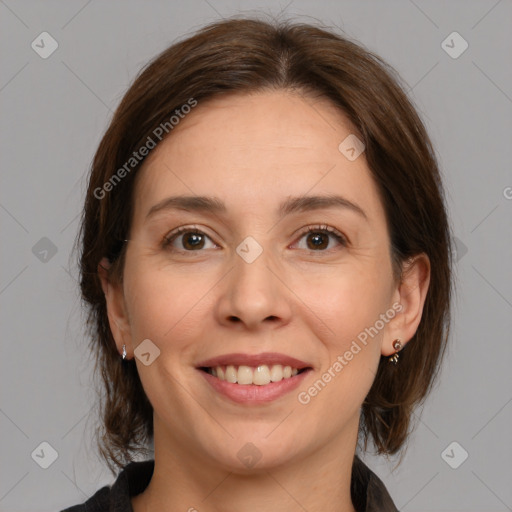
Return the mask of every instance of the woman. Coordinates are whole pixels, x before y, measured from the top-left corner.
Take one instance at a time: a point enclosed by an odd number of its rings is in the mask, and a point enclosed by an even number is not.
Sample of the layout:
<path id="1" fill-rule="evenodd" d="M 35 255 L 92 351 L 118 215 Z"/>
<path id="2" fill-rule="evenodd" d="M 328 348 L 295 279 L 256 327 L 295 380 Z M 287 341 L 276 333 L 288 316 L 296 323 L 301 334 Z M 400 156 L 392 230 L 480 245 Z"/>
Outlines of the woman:
<path id="1" fill-rule="evenodd" d="M 436 376 L 448 336 L 451 280 L 450 235 L 439 172 L 427 132 L 391 69 L 376 56 L 334 33 L 308 25 L 233 18 L 213 24 L 164 51 L 142 71 L 124 97 L 98 149 L 92 167 L 81 229 L 81 290 L 90 312 L 91 339 L 105 386 L 100 452 L 113 471 L 123 469 L 114 484 L 67 511 L 230 510 L 397 511 L 382 482 L 355 454 L 371 442 L 379 454 L 397 454 L 407 439 L 412 411 L 426 397 Z M 148 453 L 148 442 L 154 442 L 154 460 L 134 462 L 134 456 Z"/>

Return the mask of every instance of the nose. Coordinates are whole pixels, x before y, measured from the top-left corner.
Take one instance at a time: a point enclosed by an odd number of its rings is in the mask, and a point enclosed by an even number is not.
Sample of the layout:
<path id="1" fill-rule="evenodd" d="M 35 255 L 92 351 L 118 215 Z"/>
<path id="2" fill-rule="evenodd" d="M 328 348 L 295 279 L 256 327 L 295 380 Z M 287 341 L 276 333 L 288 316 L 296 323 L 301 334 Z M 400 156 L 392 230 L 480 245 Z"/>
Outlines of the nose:
<path id="1" fill-rule="evenodd" d="M 234 326 L 242 330 L 255 330 L 269 328 L 276 328 L 287 324 L 291 318 L 291 301 L 293 295 L 287 287 L 284 277 L 275 263 L 268 250 L 264 250 L 256 260 L 249 263 L 236 254 L 234 258 L 234 266 L 221 282 L 220 295 L 216 309 L 216 314 L 220 323 L 230 327 Z"/>

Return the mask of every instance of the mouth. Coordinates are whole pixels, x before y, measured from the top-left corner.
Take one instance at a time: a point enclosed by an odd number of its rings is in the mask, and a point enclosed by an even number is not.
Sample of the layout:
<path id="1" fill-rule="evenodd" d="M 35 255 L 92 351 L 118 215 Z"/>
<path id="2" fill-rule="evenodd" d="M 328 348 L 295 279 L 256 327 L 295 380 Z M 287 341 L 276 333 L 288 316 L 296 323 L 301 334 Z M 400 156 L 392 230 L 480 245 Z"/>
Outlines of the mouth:
<path id="1" fill-rule="evenodd" d="M 210 367 L 206 366 L 197 367 L 198 369 L 222 381 L 228 382 L 232 384 L 264 386 L 284 380 L 288 380 L 312 369 L 311 367 L 305 367 L 299 368 L 288 365 L 276 364 L 271 365 L 261 364 L 253 367 L 246 365 L 219 365 Z"/>
<path id="2" fill-rule="evenodd" d="M 226 354 L 205 360 L 199 363 L 196 368 L 220 381 L 243 386 L 267 386 L 284 381 L 292 380 L 306 372 L 313 369 L 309 363 L 287 355 L 273 352 L 266 352 L 258 354 L 252 354 L 236 353 Z"/>
<path id="3" fill-rule="evenodd" d="M 244 406 L 264 406 L 288 395 L 302 385 L 314 368 L 304 365 L 299 361 L 293 360 L 294 367 L 289 364 L 269 363 L 267 358 L 266 364 L 249 363 L 245 357 L 244 364 L 222 364 L 219 358 L 208 364 L 202 364 L 196 368 L 200 375 L 204 376 L 205 382 L 216 395 L 226 398 L 231 402 Z M 292 359 L 288 358 L 286 362 L 290 363 Z"/>

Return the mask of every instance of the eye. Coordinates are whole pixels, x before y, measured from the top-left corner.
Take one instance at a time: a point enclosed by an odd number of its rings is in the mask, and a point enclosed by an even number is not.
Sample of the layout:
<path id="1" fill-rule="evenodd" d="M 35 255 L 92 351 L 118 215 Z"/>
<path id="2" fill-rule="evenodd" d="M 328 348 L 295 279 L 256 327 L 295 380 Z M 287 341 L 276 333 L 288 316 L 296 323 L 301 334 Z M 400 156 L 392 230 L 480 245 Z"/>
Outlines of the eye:
<path id="1" fill-rule="evenodd" d="M 211 238 L 202 231 L 193 226 L 185 226 L 177 229 L 164 237 L 162 244 L 162 248 L 179 252 L 196 252 L 205 249 L 218 247 L 211 239 Z M 331 241 L 333 240 L 341 246 L 347 246 L 347 240 L 338 230 L 326 225 L 321 225 L 317 226 L 311 226 L 301 233 L 299 241 L 305 238 L 306 244 L 298 248 L 318 252 L 324 252 L 332 246 Z M 206 245 L 210 241 L 210 248 Z"/>
<path id="2" fill-rule="evenodd" d="M 171 250 L 175 250 L 183 252 L 191 252 L 203 249 L 205 248 L 206 240 L 210 240 L 213 247 L 209 248 L 214 248 L 217 246 L 211 240 L 209 236 L 194 227 L 181 227 L 165 236 L 162 244 L 162 248 Z M 181 247 L 176 247 L 174 243 L 178 241 Z"/>
<path id="3" fill-rule="evenodd" d="M 319 252 L 325 252 L 325 249 L 328 249 L 330 244 L 330 240 L 335 239 L 337 243 L 343 246 L 347 246 L 347 240 L 338 230 L 326 225 L 319 226 L 309 226 L 306 231 L 302 233 L 300 240 L 305 239 L 306 241 L 306 247 L 298 247 L 308 250 Z"/>

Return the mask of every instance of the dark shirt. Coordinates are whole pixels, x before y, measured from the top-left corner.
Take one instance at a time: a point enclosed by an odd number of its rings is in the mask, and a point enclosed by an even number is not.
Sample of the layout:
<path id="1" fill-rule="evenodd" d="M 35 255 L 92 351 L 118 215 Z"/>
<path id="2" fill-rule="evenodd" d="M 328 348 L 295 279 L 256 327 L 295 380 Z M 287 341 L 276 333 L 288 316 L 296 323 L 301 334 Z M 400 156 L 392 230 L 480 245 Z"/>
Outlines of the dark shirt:
<path id="1" fill-rule="evenodd" d="M 130 498 L 143 492 L 150 482 L 154 468 L 154 459 L 140 462 L 131 462 L 123 469 L 112 486 L 106 486 L 100 489 L 84 503 L 67 508 L 60 512 L 133 512 Z M 359 458 L 355 457 L 352 470 L 351 491 L 352 502 L 357 512 L 398 512 L 383 483 Z"/>

